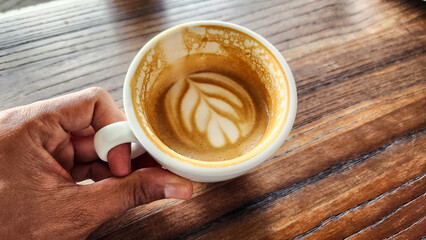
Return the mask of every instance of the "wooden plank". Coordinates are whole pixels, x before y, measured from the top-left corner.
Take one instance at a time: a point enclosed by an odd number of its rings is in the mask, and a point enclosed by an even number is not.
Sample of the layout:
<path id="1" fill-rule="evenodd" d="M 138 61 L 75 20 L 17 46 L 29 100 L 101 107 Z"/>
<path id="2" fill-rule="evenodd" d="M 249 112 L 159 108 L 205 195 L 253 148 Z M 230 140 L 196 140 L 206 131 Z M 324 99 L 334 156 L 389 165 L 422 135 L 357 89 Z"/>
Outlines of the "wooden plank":
<path id="1" fill-rule="evenodd" d="M 392 190 L 382 194 L 357 206 L 332 217 L 328 218 L 312 229 L 301 235 L 301 239 L 326 239 L 331 236 L 338 238 L 343 238 L 351 235 L 352 233 L 361 231 L 379 222 L 393 214 L 401 208 L 409 204 L 413 204 L 419 196 L 426 191 L 426 176 L 422 174 L 422 176 L 412 179 Z M 384 235 L 380 235 L 379 238 L 386 236 Z M 375 231 L 373 228 L 371 232 Z"/>
<path id="2" fill-rule="evenodd" d="M 32 6 L 46 2 L 53 1 L 51 0 L 3 0 L 1 1 L 0 2 L 0 13 L 22 8 L 30 6 Z"/>
<path id="3" fill-rule="evenodd" d="M 294 187 L 290 191 L 285 189 L 271 195 L 267 200 L 255 202 L 236 212 L 232 212 L 206 225 L 202 226 L 185 238 L 194 239 L 257 239 L 261 238 L 276 239 L 305 238 L 312 239 L 327 239 L 331 236 L 341 239 L 365 227 L 373 224 L 394 211 L 394 208 L 407 205 L 405 200 L 413 201 L 414 207 L 426 189 L 425 183 L 426 179 L 426 134 L 422 132 L 400 138 L 390 145 L 361 157 L 332 171 L 323 173 L 305 180 L 302 187 Z M 337 223 L 338 226 L 345 226 L 343 233 L 338 231 L 322 234 L 316 230 L 328 225 L 332 221 L 353 221 L 352 224 Z M 416 215 L 412 216 L 415 222 L 424 211 L 420 207 Z M 410 154 L 406 153 L 407 147 L 416 146 L 410 149 Z M 379 207 L 381 211 L 374 212 L 374 207 Z M 356 217 L 361 218 L 363 221 L 356 221 Z M 310 238 L 310 233 L 315 235 Z M 413 169 L 414 165 L 419 167 Z"/>
<path id="4" fill-rule="evenodd" d="M 64 15 L 61 20 L 52 22 L 55 26 L 51 29 L 40 29 L 40 24 L 34 23 L 26 28 L 13 28 L 13 32 L 8 32 L 3 39 L 11 44 L 22 41 L 13 36 L 27 36 L 21 33 L 27 31 L 36 32 L 39 37 L 35 39 L 26 39 L 27 44 L 20 44 L 18 48 L 10 47 L 4 50 L 13 53 L 10 59 L 6 54 L 6 60 L 0 59 L 0 66 L 9 69 L 0 73 L 5 77 L 15 80 L 19 94 L 15 90 L 2 92 L 6 99 L 1 99 L 5 104 L 4 108 L 10 107 L 10 103 L 23 104 L 41 99 L 37 96 L 51 97 L 86 87 L 100 85 L 111 91 L 120 105 L 122 83 L 128 64 L 138 49 L 154 34 L 168 27 L 157 23 L 162 12 L 169 11 L 177 14 L 172 16 L 172 20 L 184 21 L 178 17 L 191 15 L 197 12 L 198 16 L 204 16 L 198 10 L 211 5 L 211 2 L 198 2 L 190 4 L 172 2 L 164 5 L 164 9 L 149 5 L 134 5 L 125 2 L 107 7 L 103 4 L 98 4 L 91 2 L 83 9 L 78 5 L 72 7 L 67 4 L 55 6 L 56 10 L 72 9 L 73 15 Z M 298 55 L 299 61 L 290 62 L 296 77 L 301 95 L 306 91 L 311 91 L 312 85 L 300 85 L 303 79 L 308 79 L 314 76 L 321 76 L 326 79 L 322 73 L 330 71 L 327 67 L 340 63 L 336 61 L 330 62 L 329 59 L 346 59 L 350 57 L 354 58 L 353 53 L 343 54 L 347 49 L 339 49 L 329 51 L 339 45 L 344 48 L 339 42 L 318 53 L 318 45 L 321 49 L 321 44 L 316 44 L 317 48 L 309 51 L 317 53 L 306 56 L 300 52 L 293 52 L 286 48 L 281 48 L 287 58 L 291 59 Z M 246 19 L 249 13 L 255 11 L 276 18 L 283 14 L 280 10 L 297 20 L 310 21 L 317 21 L 313 18 L 306 18 L 310 10 L 302 3 L 284 2 L 277 4 L 271 1 L 270 5 L 260 7 L 252 3 L 248 3 L 235 15 L 237 22 L 260 30 L 265 29 L 279 29 L 284 34 L 289 34 L 290 29 L 297 29 L 297 22 L 289 22 L 289 28 L 282 29 L 277 25 L 272 24 L 269 28 L 264 27 L 271 23 L 260 18 L 252 22 Z M 329 4 L 325 1 L 308 3 L 319 12 L 325 11 L 329 14 L 338 15 L 343 6 L 352 9 L 353 1 L 349 5 Z M 385 40 L 397 45 L 403 46 L 400 56 L 404 56 L 403 49 L 410 49 L 415 52 L 417 48 L 406 44 L 410 39 L 405 36 L 401 37 L 395 34 L 393 41 Z M 350 33 L 344 35 L 346 40 L 363 39 L 369 44 L 370 40 L 365 37 L 371 35 L 372 28 L 370 27 L 356 35 Z M 237 3 L 229 3 L 225 1 L 216 4 L 218 14 L 222 8 L 227 9 L 234 9 Z M 388 48 L 380 47 L 375 56 L 379 57 L 392 52 Z M 343 34 L 337 29 L 328 35 L 327 39 L 339 37 Z M 348 25 L 345 29 L 360 28 L 356 20 L 353 24 Z M 311 63 L 319 62 L 318 60 L 324 61 L 321 68 L 313 67 Z M 365 52 L 370 52 L 380 46 L 376 44 L 366 48 Z M 390 28 L 389 23 L 380 29 L 376 23 L 373 29 L 386 30 Z M 388 12 L 379 13 L 380 18 L 375 20 L 384 20 Z M 344 72 L 357 70 L 357 66 L 352 66 L 352 70 L 338 69 Z M 20 52 L 19 48 L 24 48 L 31 43 L 31 48 Z M 142 16 L 137 18 L 126 18 L 128 14 Z M 58 28 L 71 32 L 58 34 Z M 365 63 L 366 66 L 375 66 L 375 61 Z M 315 35 L 315 28 L 305 35 Z M 360 40 L 355 40 L 355 44 L 347 44 L 353 46 L 358 46 Z M 346 75 L 339 75 L 334 78 L 345 79 Z M 317 77 L 308 81 L 312 83 L 318 82 Z M 78 22 L 66 18 L 70 17 L 78 18 Z M 400 70 L 407 72 L 412 69 L 406 69 L 407 65 Z M 373 8 L 376 3 L 372 2 L 368 7 Z M 45 21 L 42 13 L 39 22 Z M 215 14 L 214 9 L 205 14 Z M 85 25 L 77 31 L 70 30 Z M 133 9 L 130 13 L 125 12 L 128 8 Z M 39 69 L 49 69 L 49 71 L 36 71 Z M 364 62 L 360 58 L 353 62 Z M 317 69 L 313 73 L 306 69 Z M 50 9 L 46 9 L 46 14 L 51 13 Z M 329 57 L 321 60 L 321 55 Z M 329 55 L 330 53 L 342 55 L 338 56 Z M 265 32 L 267 39 L 270 32 Z M 381 39 L 376 35 L 376 42 Z M 399 35 L 406 33 L 398 31 Z M 417 80 L 409 78 L 410 82 Z M 243 19 L 239 22 L 239 15 Z M 113 15 L 109 12 L 118 12 Z M 108 16 L 116 21 L 109 20 Z M 28 76 L 31 80 L 28 85 Z M 312 118 L 317 119 L 322 115 Z M 350 9 L 348 16 L 352 14 Z M 360 73 L 364 70 L 359 68 Z M 118 38 L 117 32 L 121 34 Z"/>
<path id="5" fill-rule="evenodd" d="M 423 218 L 409 226 L 409 227 L 394 235 L 389 238 L 389 239 L 396 240 L 409 240 L 414 239 L 412 240 L 424 238 L 426 235 L 426 217 L 423 217 Z"/>
<path id="6" fill-rule="evenodd" d="M 425 217 L 426 209 L 426 190 L 424 190 L 422 195 L 413 200 L 406 203 L 396 209 L 390 214 L 373 225 L 360 231 L 355 233 L 347 238 L 350 240 L 361 239 L 375 239 L 386 236 L 391 236 L 407 228 L 414 223 L 415 223 Z M 425 234 L 426 230 L 423 230 Z"/>
<path id="7" fill-rule="evenodd" d="M 368 159 L 371 155 L 365 154 L 379 148 L 393 139 L 397 139 L 413 131 L 423 129 L 426 125 L 426 113 L 420 110 L 426 107 L 426 97 L 420 100 L 377 118 L 360 126 L 342 133 L 334 137 L 304 148 L 298 152 L 290 153 L 278 159 L 239 178 L 227 182 L 188 201 L 174 205 L 124 226 L 120 229 L 109 233 L 105 238 L 110 239 L 125 237 L 132 240 L 132 236 L 146 236 L 150 238 L 173 238 L 199 227 L 236 209 L 244 209 L 258 201 L 263 195 L 283 189 L 290 188 L 294 184 L 315 175 L 330 174 L 344 166 L 346 161 L 353 159 L 351 163 Z M 414 166 L 420 166 L 415 170 L 411 171 L 411 175 L 407 174 L 395 179 L 396 183 L 387 174 L 386 182 L 388 187 L 393 188 L 392 184 L 403 184 L 406 176 L 406 181 L 426 171 L 424 159 L 420 158 L 426 154 L 416 148 L 417 157 L 404 166 L 404 174 Z M 167 221 L 168 231 L 162 232 L 160 222 Z M 423 134 L 420 135 L 421 140 L 413 139 L 421 145 L 425 143 Z M 405 158 L 395 158 L 395 164 L 404 162 Z M 380 195 L 380 189 L 375 192 L 373 187 L 373 194 Z M 357 180 L 365 181 L 370 177 L 366 175 L 366 179 L 362 178 Z M 358 200 L 354 205 L 360 204 L 363 200 Z M 405 154 L 405 150 L 400 150 L 399 154 Z M 293 207 L 298 206 L 295 201 Z M 340 204 L 346 203 L 343 200 Z M 232 228 L 234 233 L 236 228 Z M 127 235 L 131 231 L 131 236 Z"/>
<path id="8" fill-rule="evenodd" d="M 382 116 L 397 110 L 402 106 L 409 105 L 426 98 L 426 85 L 411 88 L 397 94 L 391 95 L 362 103 L 347 109 L 336 114 L 330 115 L 325 118 L 292 131 L 287 142 L 276 152 L 276 157 L 266 164 L 259 167 L 260 170 L 270 164 L 274 165 L 276 161 L 281 161 L 283 156 L 297 152 L 304 148 L 314 147 L 318 144 L 324 144 L 324 141 L 329 140 L 335 136 L 358 128 L 367 122 L 375 120 Z M 168 202 L 166 203 L 160 202 L 138 207 L 123 214 L 121 218 L 116 218 L 112 220 L 100 227 L 97 232 L 109 232 L 112 226 L 122 226 L 127 224 L 126 219 L 142 218 L 152 213 L 157 212 L 173 205 Z M 195 196 L 200 195 L 219 187 L 225 183 L 211 184 L 205 184 L 195 183 Z M 180 204 L 176 200 L 173 204 Z"/>
<path id="9" fill-rule="evenodd" d="M 239 178 L 222 183 L 208 184 L 195 183 L 195 195 L 190 201 L 165 200 L 134 208 L 103 224 L 88 238 L 127 239 L 199 238 L 204 239 L 254 238 L 281 239 L 285 237 L 316 239 L 342 238 L 349 236 L 363 239 L 370 236 L 377 238 L 416 239 L 424 237 L 424 214 L 418 206 L 424 203 L 425 161 L 424 157 L 426 100 L 426 5 L 421 1 L 344 0 L 332 2 L 324 0 L 281 1 L 172 0 L 158 1 L 86 1 L 62 0 L 0 14 L 0 110 L 75 91 L 91 86 L 100 86 L 109 90 L 118 105 L 122 108 L 122 84 L 128 65 L 140 47 L 156 34 L 167 28 L 189 20 L 210 19 L 230 21 L 252 29 L 264 36 L 285 56 L 293 72 L 298 89 L 299 103 L 295 125 L 287 141 L 268 162 Z"/>
<path id="10" fill-rule="evenodd" d="M 396 93 L 383 97 L 377 98 L 373 100 L 365 101 L 361 103 L 345 109 L 337 113 L 327 115 L 327 117 L 320 119 L 293 130 L 290 134 L 286 143 L 281 146 L 276 155 L 278 157 L 303 148 L 308 147 L 334 137 L 334 136 L 359 127 L 365 123 L 375 120 L 380 117 L 398 109 L 402 106 L 409 105 L 426 97 L 426 84 L 416 86 L 412 87 L 398 93 Z"/>
<path id="11" fill-rule="evenodd" d="M 299 103 L 297 117 L 295 124 L 296 128 L 307 123 L 315 121 L 325 116 L 370 99 L 378 98 L 378 97 L 401 91 L 412 86 L 424 83 L 424 79 L 422 78 L 423 62 L 426 62 L 426 55 L 420 55 L 419 57 L 415 57 L 406 61 L 402 61 L 398 64 L 394 64 L 383 69 L 368 73 L 363 73 L 346 82 L 334 82 L 327 86 L 308 93 L 299 95 Z M 398 76 L 389 85 L 389 79 L 393 79 L 396 74 Z"/>

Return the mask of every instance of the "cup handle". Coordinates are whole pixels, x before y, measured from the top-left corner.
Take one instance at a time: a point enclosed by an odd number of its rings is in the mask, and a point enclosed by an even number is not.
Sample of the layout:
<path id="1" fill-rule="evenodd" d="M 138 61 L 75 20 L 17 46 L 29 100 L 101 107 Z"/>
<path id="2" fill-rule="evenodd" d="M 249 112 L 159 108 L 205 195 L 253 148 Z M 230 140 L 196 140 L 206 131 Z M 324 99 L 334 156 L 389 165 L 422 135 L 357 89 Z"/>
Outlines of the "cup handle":
<path id="1" fill-rule="evenodd" d="M 130 128 L 129 121 L 122 121 L 120 122 L 112 123 L 102 128 L 95 134 L 94 139 L 94 143 L 95 149 L 100 159 L 106 162 L 108 152 L 114 147 L 120 144 L 127 143 L 131 142 L 131 152 L 130 159 L 133 159 L 141 155 L 147 151 L 141 146 L 141 145 Z"/>

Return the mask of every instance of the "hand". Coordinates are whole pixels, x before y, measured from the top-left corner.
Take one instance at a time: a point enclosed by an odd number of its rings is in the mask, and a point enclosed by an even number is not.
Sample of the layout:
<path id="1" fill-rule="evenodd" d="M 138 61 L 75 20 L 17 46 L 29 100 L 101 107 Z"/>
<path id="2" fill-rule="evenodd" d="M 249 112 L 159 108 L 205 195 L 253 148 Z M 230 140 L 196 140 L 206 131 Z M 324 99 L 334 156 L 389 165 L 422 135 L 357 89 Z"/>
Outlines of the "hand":
<path id="1" fill-rule="evenodd" d="M 126 210 L 145 203 L 164 198 L 189 199 L 193 192 L 191 182 L 158 167 L 157 163 L 147 156 L 132 162 L 139 167 L 146 167 L 132 172 L 129 157 L 129 144 L 120 145 L 111 150 L 108 155 L 109 166 L 97 158 L 93 143 L 93 133 L 103 127 L 114 122 L 125 120 L 125 116 L 116 106 L 107 92 L 98 88 L 92 88 L 77 93 L 0 112 L 0 235 L 2 239 L 69 239 L 86 238 L 96 227 L 110 218 Z M 98 182 L 88 185 L 79 185 L 75 182 L 89 178 Z"/>

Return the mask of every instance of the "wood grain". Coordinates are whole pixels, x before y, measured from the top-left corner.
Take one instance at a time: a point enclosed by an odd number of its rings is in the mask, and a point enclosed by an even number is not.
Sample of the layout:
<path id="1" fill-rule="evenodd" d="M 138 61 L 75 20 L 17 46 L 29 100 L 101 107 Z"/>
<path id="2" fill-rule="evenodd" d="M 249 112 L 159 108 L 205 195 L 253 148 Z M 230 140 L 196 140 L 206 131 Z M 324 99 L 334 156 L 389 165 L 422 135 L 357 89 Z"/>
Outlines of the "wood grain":
<path id="1" fill-rule="evenodd" d="M 39 4 L 50 1 L 53 1 L 51 0 L 3 0 L 1 1 L 0 2 L 0 12 L 6 12 L 11 10 L 18 9 L 22 8 Z"/>
<path id="2" fill-rule="evenodd" d="M 340 134 L 336 137 L 321 141 L 299 151 L 287 153 L 282 159 L 277 158 L 242 177 L 229 181 L 194 198 L 181 204 L 177 204 L 145 217 L 123 227 L 121 231 L 128 232 L 135 230 L 148 238 L 173 238 L 192 230 L 187 227 L 198 226 L 191 235 L 203 229 L 209 230 L 202 233 L 202 238 L 216 239 L 227 238 L 231 239 L 240 238 L 260 237 L 269 227 L 264 221 L 271 220 L 271 216 L 266 216 L 261 215 L 257 218 L 248 214 L 254 205 L 254 210 L 266 214 L 263 207 L 268 208 L 269 202 L 285 197 L 289 193 L 305 188 L 326 177 L 365 161 L 389 148 L 394 149 L 393 145 L 385 142 L 391 139 L 396 142 L 405 137 L 409 137 L 419 129 L 423 129 L 417 134 L 424 135 L 423 131 L 426 126 L 426 113 L 415 116 L 406 117 L 407 121 L 401 122 L 400 118 L 410 112 L 418 112 L 426 107 L 426 98 L 424 97 L 419 101 L 411 104 L 409 108 L 399 109 L 360 126 Z M 324 189 L 330 184 L 335 182 L 336 186 L 330 188 L 334 193 L 345 185 L 359 188 L 360 182 L 371 178 L 375 175 L 381 176 L 381 171 L 389 174 L 387 179 L 380 178 L 375 182 L 370 180 L 365 183 L 371 184 L 359 190 L 363 198 L 352 204 L 356 206 L 379 192 L 391 189 L 426 172 L 426 162 L 424 158 L 426 154 L 424 150 L 425 139 L 421 139 L 417 150 L 411 149 L 414 157 L 412 165 L 407 164 L 405 169 L 400 169 L 401 177 L 394 179 L 395 173 L 390 171 L 394 167 L 409 160 L 409 156 L 402 158 L 394 153 L 396 165 L 390 165 L 386 156 L 382 160 L 388 168 L 384 169 L 375 161 L 369 170 L 363 169 L 359 172 L 352 175 L 358 182 L 345 182 L 341 180 L 333 179 L 325 184 Z M 318 202 L 310 202 L 306 195 L 291 197 L 291 204 L 284 206 L 293 210 L 298 207 L 305 207 L 313 216 L 305 214 L 299 217 L 312 224 L 313 218 L 319 214 L 312 209 Z M 341 206 L 343 212 L 348 207 L 342 203 L 351 204 L 349 200 L 339 196 L 340 203 L 336 203 L 324 196 L 324 202 L 331 204 L 328 208 L 340 211 L 335 206 Z M 295 226 L 310 226 L 305 222 L 287 227 L 286 232 L 279 232 L 276 238 L 289 237 L 295 237 L 286 234 L 297 229 Z M 162 225 L 154 226 L 150 223 L 164 221 L 168 221 L 168 232 L 161 231 Z M 290 217 L 285 214 L 281 215 L 283 209 L 279 209 L 276 221 L 288 221 Z M 381 129 L 395 125 L 395 121 L 402 123 L 391 131 L 381 132 Z M 374 188 L 380 180 L 388 184 L 382 188 Z M 119 237 L 112 232 L 107 239 L 113 239 Z M 341 194 L 351 197 L 346 188 Z M 235 214 L 240 218 L 227 221 L 228 217 L 233 218 Z M 320 194 L 313 194 L 312 199 L 318 199 Z M 359 176 L 360 173 L 371 173 L 369 176 Z M 412 166 L 418 166 L 417 171 L 411 171 Z M 230 222 L 239 226 L 231 226 L 227 232 Z M 387 134 L 382 139 L 377 136 L 381 134 Z M 211 236 L 207 232 L 220 234 Z M 355 144 L 347 145 L 352 139 Z M 406 149 L 402 149 L 400 155 L 404 154 Z M 246 221 L 250 221 L 246 225 L 240 226 Z M 215 230 L 208 229 L 211 224 Z M 219 227 L 216 223 L 223 223 Z"/>
<path id="3" fill-rule="evenodd" d="M 233 22 L 254 30 L 270 41 L 286 58 L 294 75 L 298 91 L 298 110 L 294 127 L 284 145 L 265 163 L 241 177 L 225 182 L 210 184 L 194 183 L 195 193 L 189 201 L 163 200 L 132 209 L 106 222 L 90 235 L 89 239 L 349 239 L 419 239 L 426 236 L 426 48 L 426 3 L 419 0 L 346 0 L 340 1 L 314 0 L 228 1 L 224 0 L 102 1 L 63 0 L 50 2 L 32 7 L 0 14 L 0 110 L 76 91 L 92 86 L 101 86 L 110 92 L 118 106 L 122 107 L 122 85 L 127 68 L 137 51 L 153 36 L 174 25 L 192 20 L 213 19 Z"/>

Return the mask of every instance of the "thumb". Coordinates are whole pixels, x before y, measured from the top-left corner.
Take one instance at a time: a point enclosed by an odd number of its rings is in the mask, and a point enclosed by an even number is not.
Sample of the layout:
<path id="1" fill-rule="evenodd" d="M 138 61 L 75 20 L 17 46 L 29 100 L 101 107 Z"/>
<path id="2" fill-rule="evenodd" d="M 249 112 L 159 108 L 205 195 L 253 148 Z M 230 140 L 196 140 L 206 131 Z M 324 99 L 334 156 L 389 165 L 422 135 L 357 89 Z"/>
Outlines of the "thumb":
<path id="1" fill-rule="evenodd" d="M 167 198 L 188 199 L 192 196 L 193 188 L 192 183 L 188 180 L 178 176 L 168 171 L 158 168 L 145 168 L 140 169 L 125 177 L 121 178 L 110 178 L 88 185 L 79 187 L 85 188 L 89 191 L 89 197 L 93 207 L 92 214 L 96 216 L 98 225 L 115 216 L 131 208 L 157 200 Z"/>

